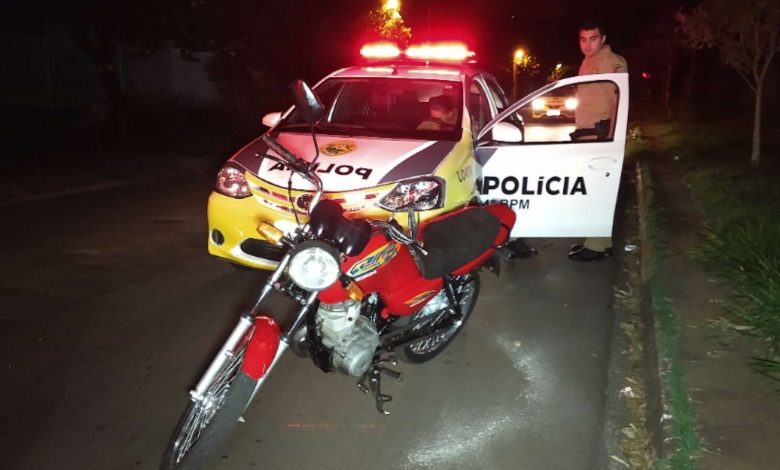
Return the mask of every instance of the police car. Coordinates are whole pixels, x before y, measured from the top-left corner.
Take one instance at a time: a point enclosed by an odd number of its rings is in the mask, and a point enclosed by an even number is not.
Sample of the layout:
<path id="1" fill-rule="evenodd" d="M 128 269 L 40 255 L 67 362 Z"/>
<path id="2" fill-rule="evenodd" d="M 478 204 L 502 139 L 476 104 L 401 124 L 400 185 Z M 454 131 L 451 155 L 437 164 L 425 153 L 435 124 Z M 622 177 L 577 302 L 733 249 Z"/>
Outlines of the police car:
<path id="1" fill-rule="evenodd" d="M 470 51 L 462 44 L 430 44 L 411 46 L 404 51 L 389 43 L 366 45 L 361 51 L 366 63 L 337 71 L 324 78 L 313 87 L 328 112 L 313 134 L 293 107 L 282 113 L 271 113 L 262 119 L 272 135 L 295 154 L 315 164 L 328 198 L 338 201 L 349 215 L 385 220 L 400 209 L 395 218 L 404 225 L 409 204 L 422 221 L 475 201 L 505 203 L 519 214 L 512 237 L 610 236 L 624 152 L 628 99 L 627 74 L 606 74 L 568 78 L 548 85 L 511 105 L 495 78 L 477 66 Z M 209 253 L 235 263 L 256 268 L 272 269 L 283 254 L 277 246 L 263 239 L 255 227 L 265 221 L 288 233 L 304 220 L 313 188 L 281 164 L 261 157 L 270 151 L 259 137 L 234 154 L 220 171 L 208 203 Z M 573 127 L 544 128 L 523 123 L 522 114 L 532 112 L 533 101 L 570 92 L 590 82 L 610 83 L 619 97 L 612 136 L 584 141 L 574 141 L 568 136 Z"/>
<path id="2" fill-rule="evenodd" d="M 578 103 L 577 98 L 562 91 L 565 89 L 559 89 L 554 92 L 550 92 L 547 96 L 533 100 L 532 104 L 533 118 L 537 119 L 552 118 L 563 118 L 574 119 L 575 114 Z"/>

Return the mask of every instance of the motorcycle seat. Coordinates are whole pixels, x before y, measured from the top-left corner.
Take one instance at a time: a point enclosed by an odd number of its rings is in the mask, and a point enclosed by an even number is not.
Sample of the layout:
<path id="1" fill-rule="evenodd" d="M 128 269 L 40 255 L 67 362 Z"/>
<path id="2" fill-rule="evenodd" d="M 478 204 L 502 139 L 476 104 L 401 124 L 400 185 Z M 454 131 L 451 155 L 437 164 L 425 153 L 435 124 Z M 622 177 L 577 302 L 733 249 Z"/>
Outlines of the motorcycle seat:
<path id="1" fill-rule="evenodd" d="M 481 207 L 469 207 L 428 223 L 421 226 L 419 236 L 428 255 L 419 255 L 420 268 L 425 279 L 436 279 L 451 273 L 471 262 L 496 244 L 496 240 L 501 230 L 501 221 L 491 212 Z"/>

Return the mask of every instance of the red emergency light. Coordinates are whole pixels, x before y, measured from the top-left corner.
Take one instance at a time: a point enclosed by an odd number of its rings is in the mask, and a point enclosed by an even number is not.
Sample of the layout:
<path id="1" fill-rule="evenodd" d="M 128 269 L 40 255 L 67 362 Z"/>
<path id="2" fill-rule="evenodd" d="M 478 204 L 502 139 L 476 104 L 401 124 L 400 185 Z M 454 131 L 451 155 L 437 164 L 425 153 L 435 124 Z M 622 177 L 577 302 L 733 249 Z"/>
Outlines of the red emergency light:
<path id="1" fill-rule="evenodd" d="M 474 53 L 463 43 L 459 42 L 441 42 L 439 43 L 430 43 L 416 44 L 408 47 L 403 53 L 407 59 L 414 61 L 439 62 L 445 62 L 456 63 L 463 62 L 473 57 Z M 361 48 L 360 53 L 363 58 L 370 60 L 389 60 L 400 59 L 402 52 L 396 44 L 389 42 L 376 42 L 366 44 Z"/>
<path id="2" fill-rule="evenodd" d="M 367 59 L 394 59 L 400 57 L 401 51 L 395 44 L 388 42 L 377 42 L 375 43 L 370 43 L 363 46 L 360 51 L 361 56 Z"/>
<path id="3" fill-rule="evenodd" d="M 474 56 L 474 52 L 470 50 L 464 43 L 456 42 L 449 42 L 447 43 L 426 43 L 409 46 L 405 52 L 406 57 L 410 59 L 440 62 L 462 62 Z"/>

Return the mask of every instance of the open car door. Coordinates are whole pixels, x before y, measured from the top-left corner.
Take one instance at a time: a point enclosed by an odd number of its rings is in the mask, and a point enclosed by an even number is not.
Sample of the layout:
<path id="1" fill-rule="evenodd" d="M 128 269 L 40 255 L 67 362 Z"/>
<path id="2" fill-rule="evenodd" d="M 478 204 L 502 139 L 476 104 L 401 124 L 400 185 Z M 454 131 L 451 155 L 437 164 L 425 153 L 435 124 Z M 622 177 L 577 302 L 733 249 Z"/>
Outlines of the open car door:
<path id="1" fill-rule="evenodd" d="M 607 237 L 612 235 L 612 227 L 625 149 L 628 106 L 628 73 L 577 76 L 551 83 L 508 107 L 482 129 L 477 140 L 476 156 L 481 172 L 478 190 L 481 203 L 502 202 L 515 210 L 518 218 L 511 237 Z M 612 103 L 612 118 L 591 129 L 577 130 L 573 121 L 580 105 L 578 90 L 593 86 Z M 511 122 L 518 122 L 518 113 L 525 123 L 521 141 L 517 141 L 520 134 Z"/>

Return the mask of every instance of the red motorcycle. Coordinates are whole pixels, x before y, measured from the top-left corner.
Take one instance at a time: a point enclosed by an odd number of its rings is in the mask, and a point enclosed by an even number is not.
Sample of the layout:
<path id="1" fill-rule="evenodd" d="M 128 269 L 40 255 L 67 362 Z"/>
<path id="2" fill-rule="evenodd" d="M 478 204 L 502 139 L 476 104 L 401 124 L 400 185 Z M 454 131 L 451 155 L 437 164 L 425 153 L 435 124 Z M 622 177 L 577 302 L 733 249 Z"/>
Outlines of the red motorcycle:
<path id="1" fill-rule="evenodd" d="M 386 367 L 396 357 L 407 363 L 421 363 L 436 357 L 459 333 L 472 312 L 480 290 L 479 270 L 485 265 L 497 272 L 497 265 L 515 221 L 515 213 L 504 205 L 469 206 L 417 225 L 414 218 L 415 201 L 412 196 L 407 207 L 409 218 L 408 233 L 391 217 L 389 221 L 347 219 L 339 203 L 324 198 L 321 181 L 309 163 L 295 156 L 267 134 L 263 139 L 274 153 L 258 157 L 278 161 L 310 182 L 315 189 L 309 208 L 309 220 L 288 236 L 269 224 L 262 223 L 257 230 L 268 240 L 286 248 L 286 253 L 267 281 L 252 309 L 244 314 L 192 392 L 189 403 L 171 439 L 162 462 L 161 469 L 203 468 L 227 441 L 229 434 L 284 352 L 290 347 L 301 356 L 308 356 L 324 372 L 336 371 L 358 379 L 358 388 L 372 395 L 378 411 L 387 415 L 383 405 L 391 398 L 381 391 L 381 376 L 401 377 L 399 373 Z M 262 313 L 261 304 L 273 289 L 301 304 L 290 325 L 282 329 L 272 316 Z M 294 89 L 296 107 L 311 127 L 316 146 L 315 124 L 324 114 L 323 106 L 312 90 L 303 82 L 296 82 Z"/>

